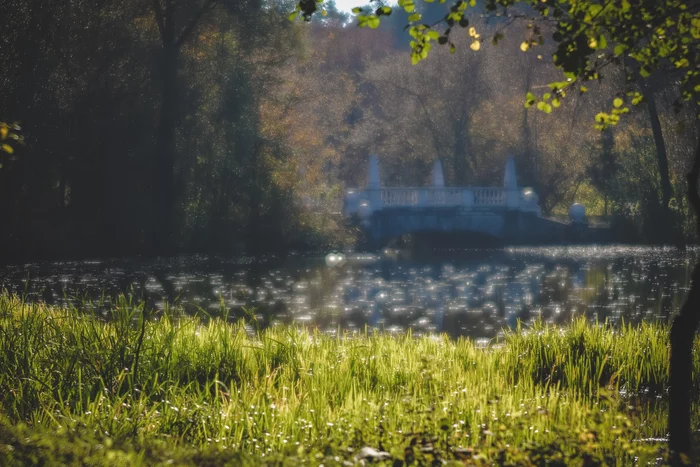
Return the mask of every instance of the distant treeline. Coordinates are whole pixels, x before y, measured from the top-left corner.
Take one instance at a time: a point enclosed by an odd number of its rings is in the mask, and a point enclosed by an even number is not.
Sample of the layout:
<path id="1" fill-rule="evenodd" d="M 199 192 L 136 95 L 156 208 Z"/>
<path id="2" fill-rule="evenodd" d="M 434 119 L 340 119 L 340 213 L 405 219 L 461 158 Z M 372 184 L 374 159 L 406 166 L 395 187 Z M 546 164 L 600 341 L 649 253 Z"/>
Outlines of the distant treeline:
<path id="1" fill-rule="evenodd" d="M 434 158 L 442 159 L 448 185 L 500 183 L 504 157 L 515 155 L 522 185 L 535 187 L 545 213 L 562 214 L 573 201 L 584 202 L 592 214 L 608 216 L 628 231 L 630 240 L 657 241 L 687 237 L 689 226 L 683 183 L 695 128 L 686 114 L 674 115 L 668 83 L 673 77 L 659 76 L 647 92 L 649 105 L 636 111 L 612 132 L 602 134 L 593 129 L 593 117 L 610 95 L 597 89 L 619 78 L 615 70 L 586 95 L 574 96 L 549 116 L 523 107 L 525 92 L 559 77 L 549 62 L 548 44 L 525 54 L 518 47 L 528 25 L 514 23 L 498 47 L 486 43 L 478 52 L 459 42 L 455 56 L 443 49 L 419 66 L 411 66 L 404 31 L 398 15 L 375 32 L 357 28 L 331 6 L 326 16 L 309 24 L 287 21 L 294 1 L 269 3 L 262 0 L 194 0 L 181 2 L 125 0 L 50 2 L 38 0 L 7 0 L 0 51 L 0 121 L 21 122 L 25 142 L 0 169 L 0 261 L 63 257 L 190 253 L 254 253 L 346 243 L 353 240 L 336 211 L 345 186 L 364 185 L 367 155 L 378 153 L 386 183 L 394 185 L 426 184 Z M 502 23 L 474 15 L 471 25 L 484 32 Z"/>

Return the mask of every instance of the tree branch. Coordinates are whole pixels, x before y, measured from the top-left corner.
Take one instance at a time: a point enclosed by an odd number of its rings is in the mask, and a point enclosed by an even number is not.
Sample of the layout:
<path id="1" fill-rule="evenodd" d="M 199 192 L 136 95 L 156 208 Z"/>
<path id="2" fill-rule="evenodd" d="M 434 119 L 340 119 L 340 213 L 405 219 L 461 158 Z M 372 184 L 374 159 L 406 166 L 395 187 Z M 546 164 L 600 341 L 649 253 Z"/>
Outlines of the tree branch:
<path id="1" fill-rule="evenodd" d="M 159 0 L 152 0 L 156 20 L 162 40 L 165 41 L 165 27 L 163 11 L 162 7 Z"/>
<path id="2" fill-rule="evenodd" d="M 420 93 L 396 83 L 397 82 L 386 80 L 377 80 L 377 82 L 382 82 L 402 91 L 409 94 L 416 99 L 423 109 L 427 118 L 427 122 L 430 128 L 430 133 L 434 143 L 436 150 L 440 159 L 444 154 L 443 146 L 440 140 L 439 134 L 437 129 L 429 114 L 429 110 L 424 96 Z"/>
<path id="3" fill-rule="evenodd" d="M 216 0 L 206 0 L 205 2 L 196 14 L 192 18 L 189 23 L 182 32 L 175 42 L 175 47 L 179 48 L 182 44 L 189 36 L 200 20 L 206 11 L 207 11 L 214 5 Z"/>

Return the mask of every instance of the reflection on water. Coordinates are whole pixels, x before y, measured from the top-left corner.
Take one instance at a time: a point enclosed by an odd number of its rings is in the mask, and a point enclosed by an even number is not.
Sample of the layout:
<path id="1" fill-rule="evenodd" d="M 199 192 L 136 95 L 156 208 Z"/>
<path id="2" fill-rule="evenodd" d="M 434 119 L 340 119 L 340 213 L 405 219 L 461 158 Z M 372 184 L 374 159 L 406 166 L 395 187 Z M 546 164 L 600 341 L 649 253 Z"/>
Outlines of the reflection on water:
<path id="1" fill-rule="evenodd" d="M 410 328 L 415 334 L 439 332 L 482 338 L 494 337 L 501 329 L 541 318 L 549 322 L 564 323 L 579 315 L 598 320 L 636 322 L 642 320 L 665 320 L 680 307 L 688 286 L 690 272 L 698 254 L 697 248 L 682 252 L 674 249 L 645 247 L 586 247 L 515 248 L 504 250 L 448 251 L 448 259 L 429 263 L 400 259 L 393 253 L 378 257 L 349 255 L 343 264 L 327 264 L 323 254 L 254 263 L 249 257 L 235 259 L 192 257 L 158 260 L 118 260 L 83 262 L 39 263 L 0 269 L 0 287 L 50 303 L 61 304 L 80 296 L 100 297 L 104 292 L 106 307 L 117 293 L 123 292 L 146 298 L 153 307 L 163 307 L 166 301 L 175 301 L 189 311 L 203 310 L 211 314 L 219 314 L 222 302 L 233 316 L 243 316 L 244 308 L 253 309 L 264 326 L 285 323 L 295 323 L 316 326 L 329 333 L 341 329 L 362 329 L 366 326 L 377 327 L 389 332 L 403 332 Z"/>

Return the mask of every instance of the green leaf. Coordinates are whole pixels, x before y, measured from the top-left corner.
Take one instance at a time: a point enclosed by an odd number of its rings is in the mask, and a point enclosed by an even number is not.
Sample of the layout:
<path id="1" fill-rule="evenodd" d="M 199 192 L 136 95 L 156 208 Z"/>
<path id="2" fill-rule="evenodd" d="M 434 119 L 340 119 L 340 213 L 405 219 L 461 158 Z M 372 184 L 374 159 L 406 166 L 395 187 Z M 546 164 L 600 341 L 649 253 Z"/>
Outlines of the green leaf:
<path id="1" fill-rule="evenodd" d="M 623 55 L 626 49 L 627 48 L 623 45 L 619 44 L 614 47 L 614 55 L 619 56 Z"/>
<path id="2" fill-rule="evenodd" d="M 440 35 L 437 31 L 433 30 L 428 30 L 430 31 L 426 32 L 426 36 L 430 38 L 430 39 L 437 40 L 439 39 Z"/>
<path id="3" fill-rule="evenodd" d="M 693 18 L 691 21 L 691 25 L 690 32 L 693 38 L 696 39 L 700 39 L 700 18 Z"/>
<path id="4" fill-rule="evenodd" d="M 408 17 L 408 21 L 411 22 L 415 22 L 420 21 L 420 20 L 422 17 L 422 15 L 418 13 L 414 13 Z"/>
<path id="5" fill-rule="evenodd" d="M 549 100 L 551 96 L 551 93 L 545 93 L 543 96 L 543 100 Z"/>
<path id="6" fill-rule="evenodd" d="M 572 84 L 572 82 L 570 81 L 562 81 L 558 82 L 553 82 L 548 84 L 548 87 L 553 90 L 562 89 L 566 88 Z"/>
<path id="7" fill-rule="evenodd" d="M 536 97 L 531 93 L 533 92 L 527 92 L 526 96 L 525 109 L 529 108 L 537 102 L 537 101 Z"/>
<path id="8" fill-rule="evenodd" d="M 379 27 L 380 25 L 380 18 L 374 15 L 372 15 L 368 17 L 367 24 L 368 24 L 370 28 L 375 29 Z"/>
<path id="9" fill-rule="evenodd" d="M 551 103 L 554 108 L 559 108 L 561 104 L 560 99 L 556 97 L 553 100 L 552 98 L 552 103 Z"/>
<path id="10" fill-rule="evenodd" d="M 290 21 L 294 21 L 298 15 L 299 13 L 298 11 L 294 11 L 288 16 L 288 20 Z"/>
<path id="11" fill-rule="evenodd" d="M 356 7 L 351 10 L 353 14 L 358 14 L 362 12 L 362 9 L 360 7 Z"/>
<path id="12" fill-rule="evenodd" d="M 609 115 L 603 112 L 599 112 L 601 113 L 596 114 L 595 119 L 596 122 L 603 123 L 607 123 L 609 119 Z"/>
<path id="13" fill-rule="evenodd" d="M 544 101 L 540 101 L 537 105 L 537 109 L 544 112 L 548 114 L 552 112 L 552 106 Z"/>
<path id="14" fill-rule="evenodd" d="M 398 2 L 399 6 L 403 8 L 406 13 L 413 13 L 415 10 L 415 5 L 413 0 L 399 0 Z"/>
<path id="15" fill-rule="evenodd" d="M 622 99 L 618 97 L 614 99 L 613 104 L 615 108 L 619 108 L 624 104 L 623 99 Z"/>
<path id="16" fill-rule="evenodd" d="M 602 33 L 599 37 L 598 42 L 598 49 L 603 49 L 607 48 L 607 41 L 604 35 Z"/>

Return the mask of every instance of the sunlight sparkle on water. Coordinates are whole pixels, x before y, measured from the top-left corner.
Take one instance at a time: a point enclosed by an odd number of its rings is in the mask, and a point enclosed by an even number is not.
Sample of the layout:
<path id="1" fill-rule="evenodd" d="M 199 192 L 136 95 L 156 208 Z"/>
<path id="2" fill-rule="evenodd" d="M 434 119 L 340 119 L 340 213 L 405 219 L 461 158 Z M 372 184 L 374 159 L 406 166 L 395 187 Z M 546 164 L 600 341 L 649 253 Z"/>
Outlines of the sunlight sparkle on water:
<path id="1" fill-rule="evenodd" d="M 152 309 L 164 310 L 166 303 L 176 302 L 185 312 L 194 313 L 206 310 L 207 315 L 250 320 L 253 313 L 260 328 L 293 323 L 323 330 L 362 331 L 367 327 L 390 333 L 410 332 L 420 335 L 444 332 L 454 337 L 494 338 L 503 328 L 515 328 L 520 321 L 526 327 L 537 319 L 566 326 L 574 316 L 583 316 L 591 320 L 636 322 L 642 320 L 665 320 L 678 310 L 687 290 L 689 278 L 688 262 L 694 262 L 700 251 L 696 248 L 681 251 L 671 248 L 632 246 L 559 246 L 542 248 L 510 248 L 506 250 L 466 250 L 451 252 L 449 258 L 427 262 L 399 259 L 381 259 L 371 255 L 343 254 L 297 256 L 251 268 L 246 258 L 215 258 L 187 257 L 153 260 L 120 260 L 96 262 L 39 263 L 0 268 L 0 287 L 51 304 L 80 305 L 87 296 L 95 301 L 95 308 L 102 314 L 119 303 L 119 293 L 131 294 L 135 301 L 145 298 Z"/>

